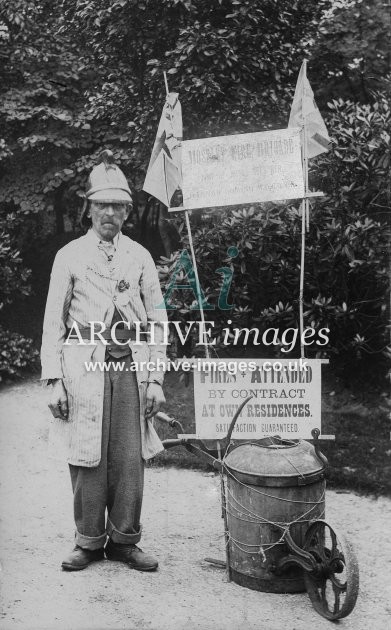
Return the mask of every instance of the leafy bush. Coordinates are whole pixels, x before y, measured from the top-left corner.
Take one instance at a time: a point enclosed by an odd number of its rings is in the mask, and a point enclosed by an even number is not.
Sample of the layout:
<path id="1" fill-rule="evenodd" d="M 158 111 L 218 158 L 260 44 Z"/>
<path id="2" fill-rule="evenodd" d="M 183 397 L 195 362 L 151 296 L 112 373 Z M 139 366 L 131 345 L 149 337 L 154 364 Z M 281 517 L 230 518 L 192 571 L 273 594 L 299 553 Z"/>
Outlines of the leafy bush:
<path id="1" fill-rule="evenodd" d="M 29 295 L 30 291 L 29 278 L 31 272 L 24 267 L 21 256 L 16 244 L 15 229 L 19 223 L 14 214 L 9 214 L 4 218 L 0 217 L 0 284 L 1 294 L 0 311 L 5 304 L 9 304 L 17 297 L 21 295 Z"/>
<path id="2" fill-rule="evenodd" d="M 0 312 L 4 306 L 10 304 L 19 297 L 30 295 L 30 271 L 24 267 L 16 242 L 15 231 L 19 227 L 19 222 L 14 214 L 10 214 L 4 219 L 0 219 L 0 293 L 1 297 Z M 34 350 L 32 341 L 16 333 L 11 333 L 0 326 L 0 380 L 5 376 L 14 376 L 19 375 L 22 368 L 33 367 L 39 354 Z"/>
<path id="3" fill-rule="evenodd" d="M 373 0 L 369 3 L 361 0 L 334 0 L 329 10 L 325 11 L 319 23 L 318 32 L 311 57 L 311 81 L 316 91 L 318 104 L 326 104 L 328 100 L 337 94 L 344 99 L 348 98 L 361 102 L 372 102 L 371 92 L 384 86 L 384 79 L 390 69 L 389 50 L 389 6 L 382 0 Z"/>
<path id="4" fill-rule="evenodd" d="M 386 93 L 374 92 L 372 104 L 363 104 L 337 99 L 328 104 L 327 125 L 333 140 L 334 149 L 331 153 L 320 156 L 315 170 L 315 175 L 318 186 L 330 196 L 329 205 L 343 218 L 347 211 L 365 212 L 370 216 L 382 219 L 388 214 L 390 203 L 389 171 L 390 165 L 390 137 L 389 133 L 391 117 L 389 100 Z"/>
<path id="5" fill-rule="evenodd" d="M 14 332 L 11 333 L 0 326 L 0 381 L 5 377 L 13 377 L 20 376 L 23 369 L 33 369 L 38 365 L 39 352 L 34 348 L 32 340 Z"/>

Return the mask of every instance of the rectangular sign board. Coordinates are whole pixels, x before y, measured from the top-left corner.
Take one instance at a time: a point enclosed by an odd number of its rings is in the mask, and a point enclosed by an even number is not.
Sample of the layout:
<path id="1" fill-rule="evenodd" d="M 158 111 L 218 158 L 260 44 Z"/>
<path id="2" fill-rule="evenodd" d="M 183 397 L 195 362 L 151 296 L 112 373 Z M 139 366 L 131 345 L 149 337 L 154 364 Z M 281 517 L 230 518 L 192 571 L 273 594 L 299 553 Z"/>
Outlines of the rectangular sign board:
<path id="1" fill-rule="evenodd" d="M 182 141 L 183 208 L 188 209 L 212 207 L 299 198 L 304 196 L 304 187 L 301 158 L 300 131 L 297 127 L 271 131 Z"/>
<path id="2" fill-rule="evenodd" d="M 280 359 L 276 360 L 250 359 L 219 359 L 214 361 L 208 360 L 203 361 L 203 369 L 194 370 L 194 387 L 196 434 L 200 439 L 223 439 L 227 434 L 231 422 L 240 404 L 248 397 L 252 397 L 243 409 L 236 423 L 232 439 L 257 439 L 274 435 L 290 439 L 312 439 L 311 430 L 317 427 L 321 432 L 321 366 L 324 361 L 316 359 Z M 214 369 L 207 369 L 212 363 L 216 363 Z"/>

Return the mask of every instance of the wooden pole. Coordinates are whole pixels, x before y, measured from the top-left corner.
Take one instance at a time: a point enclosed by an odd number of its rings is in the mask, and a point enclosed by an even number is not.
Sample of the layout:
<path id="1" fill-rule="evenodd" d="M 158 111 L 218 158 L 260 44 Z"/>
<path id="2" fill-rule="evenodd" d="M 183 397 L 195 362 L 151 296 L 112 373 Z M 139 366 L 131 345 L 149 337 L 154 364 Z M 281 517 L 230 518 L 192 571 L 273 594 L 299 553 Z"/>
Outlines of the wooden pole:
<path id="1" fill-rule="evenodd" d="M 224 523 L 224 537 L 225 545 L 226 567 L 226 572 L 227 582 L 231 581 L 230 559 L 229 538 L 228 521 L 227 514 L 227 504 L 225 487 L 224 476 L 224 469 L 222 456 L 221 451 L 221 444 L 219 440 L 217 440 L 218 459 L 220 463 L 221 461 L 220 474 L 221 504 L 222 508 L 222 516 Z"/>
<path id="2" fill-rule="evenodd" d="M 166 90 L 166 94 L 168 97 L 169 91 L 168 84 L 167 75 L 165 71 L 163 71 L 165 86 Z"/>
<path id="3" fill-rule="evenodd" d="M 301 358 L 305 358 L 305 346 L 303 342 L 304 322 L 304 280 L 305 258 L 305 245 L 306 225 L 308 214 L 308 205 L 309 201 L 307 197 L 308 191 L 308 168 L 307 145 L 307 136 L 306 117 L 304 113 L 304 87 L 307 71 L 307 61 L 304 59 L 304 75 L 302 89 L 302 109 L 303 123 L 302 138 L 303 142 L 302 147 L 302 158 L 304 185 L 304 197 L 301 206 L 302 219 L 301 226 L 301 252 L 300 275 L 299 302 L 299 316 L 300 340 Z"/>
<path id="4" fill-rule="evenodd" d="M 197 297 L 199 305 L 201 321 L 203 325 L 203 330 L 205 333 L 205 320 L 202 301 L 198 271 L 193 242 L 190 223 L 189 214 L 188 210 L 185 210 L 185 217 L 192 259 L 195 277 L 197 293 Z M 205 346 L 205 354 L 207 359 L 211 358 L 209 350 L 207 343 Z"/>
<path id="5" fill-rule="evenodd" d="M 203 308 L 199 278 L 198 273 L 198 269 L 195 254 L 193 243 L 189 214 L 188 210 L 185 210 L 185 219 L 192 259 L 193 266 L 195 277 L 197 296 L 200 312 L 201 321 L 203 326 L 203 330 L 205 333 L 205 320 Z M 167 76 L 166 72 L 164 70 L 164 79 L 166 91 L 166 94 L 168 97 L 169 91 Z M 205 354 L 207 359 L 211 358 L 209 350 L 207 343 L 205 346 Z"/>
<path id="6" fill-rule="evenodd" d="M 299 303 L 299 316 L 300 338 L 301 358 L 305 358 L 305 347 L 303 342 L 304 320 L 304 305 L 303 301 L 304 295 L 304 275 L 305 253 L 305 232 L 306 208 L 305 204 L 307 200 L 303 199 L 301 205 L 301 217 L 302 221 L 301 230 L 301 252 L 300 275 Z"/>

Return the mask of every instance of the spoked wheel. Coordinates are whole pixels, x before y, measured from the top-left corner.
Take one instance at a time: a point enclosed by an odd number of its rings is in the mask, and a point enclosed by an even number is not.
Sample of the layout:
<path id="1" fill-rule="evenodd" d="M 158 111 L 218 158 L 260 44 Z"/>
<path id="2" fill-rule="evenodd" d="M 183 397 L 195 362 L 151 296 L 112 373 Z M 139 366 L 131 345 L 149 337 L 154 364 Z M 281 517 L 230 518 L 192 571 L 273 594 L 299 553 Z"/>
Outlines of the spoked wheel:
<path id="1" fill-rule="evenodd" d="M 329 620 L 336 620 L 345 617 L 351 613 L 357 600 L 359 585 L 359 571 L 357 559 L 351 545 L 344 536 L 340 534 L 326 522 L 319 520 L 310 525 L 305 535 L 304 549 L 311 553 L 316 562 L 317 566 L 315 570 L 310 572 L 304 571 L 304 578 L 307 592 L 313 606 L 318 613 Z"/>

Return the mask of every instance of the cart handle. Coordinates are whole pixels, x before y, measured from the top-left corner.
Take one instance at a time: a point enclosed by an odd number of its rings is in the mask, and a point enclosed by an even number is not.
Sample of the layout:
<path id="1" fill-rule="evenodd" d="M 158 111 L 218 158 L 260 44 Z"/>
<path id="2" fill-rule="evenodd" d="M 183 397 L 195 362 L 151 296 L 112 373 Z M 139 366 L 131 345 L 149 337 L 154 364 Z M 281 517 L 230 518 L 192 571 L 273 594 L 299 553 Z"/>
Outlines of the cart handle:
<path id="1" fill-rule="evenodd" d="M 172 427 L 177 427 L 181 430 L 179 432 L 183 434 L 184 430 L 182 425 L 179 421 L 174 418 L 172 418 L 163 412 L 160 411 L 155 414 L 155 418 L 168 424 Z"/>
<path id="2" fill-rule="evenodd" d="M 228 448 L 230 443 L 232 434 L 237 420 L 242 410 L 247 403 L 251 400 L 253 396 L 248 396 L 242 403 L 239 407 L 234 416 L 233 421 L 232 419 L 226 438 L 223 440 L 226 441 L 227 447 Z"/>

